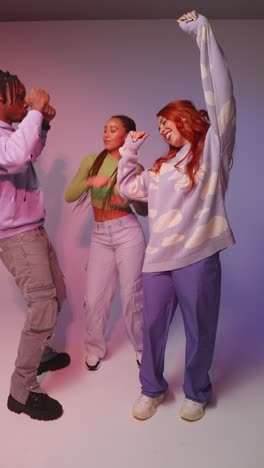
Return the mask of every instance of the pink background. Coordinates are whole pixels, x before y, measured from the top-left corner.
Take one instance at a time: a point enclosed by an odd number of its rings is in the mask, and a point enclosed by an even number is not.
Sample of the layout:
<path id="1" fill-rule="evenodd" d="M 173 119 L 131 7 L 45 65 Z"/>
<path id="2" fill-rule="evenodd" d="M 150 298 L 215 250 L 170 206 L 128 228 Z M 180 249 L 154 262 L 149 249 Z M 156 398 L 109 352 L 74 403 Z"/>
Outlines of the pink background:
<path id="1" fill-rule="evenodd" d="M 262 20 L 212 20 L 214 31 L 227 57 L 233 77 L 238 114 L 237 140 L 226 206 L 238 244 L 222 253 L 223 277 L 222 304 L 214 366 L 216 389 L 223 403 L 204 420 L 198 432 L 181 423 L 168 405 L 163 416 L 144 426 L 128 419 L 130 408 L 139 391 L 137 371 L 120 316 L 119 295 L 115 297 L 109 331 L 109 357 L 93 380 L 85 371 L 83 364 L 83 309 L 85 266 L 87 261 L 91 215 L 85 209 L 79 213 L 64 202 L 63 193 L 83 157 L 102 148 L 102 132 L 105 121 L 113 114 L 124 113 L 135 119 L 138 128 L 149 132 L 150 136 L 141 151 L 143 165 L 147 167 L 166 150 L 159 136 L 155 114 L 168 101 L 180 98 L 190 98 L 199 108 L 204 106 L 199 70 L 199 54 L 195 43 L 180 30 L 174 20 L 85 21 L 2 23 L 0 28 L 1 68 L 17 74 L 26 87 L 36 86 L 46 88 L 57 111 L 45 149 L 36 167 L 45 192 L 47 213 L 46 227 L 56 248 L 68 290 L 68 298 L 59 321 L 57 336 L 58 349 L 66 348 L 72 355 L 72 367 L 54 375 L 45 377 L 43 385 L 47 391 L 62 401 L 67 412 L 58 422 L 45 425 L 8 413 L 5 404 L 25 308 L 24 303 L 11 278 L 0 263 L 1 301 L 1 335 L 0 346 L 1 384 L 1 422 L 7 438 L 0 438 L 1 453 L 6 461 L 3 466 L 15 468 L 20 458 L 20 467 L 31 466 L 41 449 L 42 456 L 38 466 L 77 467 L 99 468 L 129 466 L 174 467 L 178 459 L 168 455 L 174 450 L 172 434 L 179 428 L 177 453 L 186 468 L 192 465 L 192 452 L 185 453 L 185 430 L 189 443 L 200 450 L 200 462 L 203 467 L 261 468 L 264 453 L 258 444 L 261 432 L 257 425 L 263 418 L 263 407 L 250 411 L 252 400 L 263 388 L 264 323 L 263 312 L 263 178 L 264 168 L 261 136 L 263 132 L 263 82 L 264 76 L 263 53 L 264 33 Z M 184 346 L 184 339 L 181 320 L 178 313 L 169 337 L 167 367 L 172 389 L 181 392 Z M 254 437 L 247 427 L 240 427 L 239 398 L 248 406 L 247 423 L 255 428 Z M 227 429 L 225 423 L 231 405 L 234 413 Z M 22 458 L 13 447 L 15 425 L 16 445 L 23 451 Z M 41 432 L 33 445 L 29 442 L 36 430 Z M 147 220 L 140 218 L 147 237 Z M 248 461 L 254 448 L 254 463 Z M 230 442 L 226 441 L 226 431 L 230 431 Z M 212 455 L 212 464 L 205 465 Z M 177 385 L 174 377 L 177 368 Z M 209 447 L 204 445 L 208 437 Z M 219 455 L 215 461 L 215 449 Z M 162 448 L 153 451 L 154 446 Z"/>

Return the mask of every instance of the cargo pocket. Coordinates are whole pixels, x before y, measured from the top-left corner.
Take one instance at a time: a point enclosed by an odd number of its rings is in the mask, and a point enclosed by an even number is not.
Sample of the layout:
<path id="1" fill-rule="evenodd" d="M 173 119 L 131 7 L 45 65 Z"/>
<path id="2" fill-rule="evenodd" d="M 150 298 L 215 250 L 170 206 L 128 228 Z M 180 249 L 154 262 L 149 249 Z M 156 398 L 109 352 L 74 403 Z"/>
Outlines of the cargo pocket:
<path id="1" fill-rule="evenodd" d="M 53 330 L 56 324 L 58 313 L 58 305 L 55 287 L 53 283 L 44 285 L 31 287 L 26 290 L 25 296 L 28 306 L 28 312 L 27 321 L 29 325 L 32 329 L 41 331 L 46 330 Z"/>

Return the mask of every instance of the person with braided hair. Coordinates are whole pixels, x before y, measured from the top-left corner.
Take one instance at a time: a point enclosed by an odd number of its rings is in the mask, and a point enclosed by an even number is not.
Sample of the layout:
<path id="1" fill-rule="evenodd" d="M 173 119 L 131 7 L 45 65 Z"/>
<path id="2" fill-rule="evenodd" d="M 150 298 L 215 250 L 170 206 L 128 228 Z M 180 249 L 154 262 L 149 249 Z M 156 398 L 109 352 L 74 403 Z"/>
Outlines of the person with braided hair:
<path id="1" fill-rule="evenodd" d="M 65 285 L 55 252 L 44 227 L 45 213 L 42 191 L 33 165 L 44 148 L 51 120 L 55 117 L 56 111 L 50 104 L 50 98 L 47 92 L 39 88 L 32 88 L 27 96 L 25 87 L 16 75 L 0 70 L 0 259 L 11 274 L 27 303 L 27 316 L 21 335 L 15 367 L 11 380 L 10 392 L 7 403 L 8 409 L 18 414 L 25 413 L 34 419 L 45 420 L 53 420 L 59 418 L 63 412 L 61 404 L 42 391 L 36 376 L 49 370 L 53 371 L 67 366 L 70 362 L 70 356 L 66 353 L 58 353 L 48 346 L 56 324 L 59 311 L 66 296 Z M 12 123 L 19 123 L 17 129 L 12 127 Z"/>
<path id="2" fill-rule="evenodd" d="M 225 209 L 225 199 L 235 140 L 235 121 L 236 113 L 232 82 L 226 60 L 207 19 L 193 10 L 178 19 L 179 26 L 196 39 L 200 52 L 200 68 L 207 111 L 199 111 L 189 100 L 176 100 L 163 107 L 157 114 L 160 135 L 168 145 L 168 154 L 158 159 L 152 168 L 137 175 L 137 152 L 148 135 L 144 132 L 130 132 L 119 152 L 121 156 L 118 169 L 118 185 L 122 196 L 148 201 L 149 213 L 149 239 L 143 267 L 144 302 L 144 329 L 143 352 L 140 374 L 142 392 L 133 407 L 133 417 L 143 420 L 152 417 L 167 393 L 168 384 L 164 377 L 164 357 L 169 328 L 178 303 L 182 312 L 186 338 L 184 386 L 185 399 L 180 412 L 182 418 L 194 422 L 204 416 L 206 404 L 212 399 L 212 386 L 209 376 L 214 350 L 220 302 L 221 270 L 219 252 L 235 243 Z"/>
<path id="3" fill-rule="evenodd" d="M 77 207 L 83 205 L 86 200 L 91 201 L 95 221 L 92 232 L 87 269 L 85 312 L 86 330 L 85 334 L 86 364 L 87 369 L 91 371 L 98 371 L 101 361 L 107 353 L 105 333 L 110 311 L 111 302 L 116 289 L 117 273 L 119 273 L 122 310 L 127 332 L 136 353 L 136 361 L 139 368 L 141 361 L 143 334 L 143 299 L 142 268 L 145 250 L 145 240 L 142 228 L 130 205 L 132 204 L 138 215 L 147 216 L 147 204 L 140 202 L 134 202 L 130 199 L 121 198 L 116 183 L 118 162 L 120 158 L 119 149 L 124 143 L 126 137 L 129 132 L 136 129 L 135 123 L 131 118 L 124 115 L 117 115 L 111 117 L 105 124 L 103 133 L 104 149 L 100 154 L 93 154 L 87 157 L 82 161 L 78 170 L 65 192 L 65 200 L 70 203 L 77 201 Z M 142 172 L 143 168 L 139 163 L 136 167 L 137 174 Z"/>

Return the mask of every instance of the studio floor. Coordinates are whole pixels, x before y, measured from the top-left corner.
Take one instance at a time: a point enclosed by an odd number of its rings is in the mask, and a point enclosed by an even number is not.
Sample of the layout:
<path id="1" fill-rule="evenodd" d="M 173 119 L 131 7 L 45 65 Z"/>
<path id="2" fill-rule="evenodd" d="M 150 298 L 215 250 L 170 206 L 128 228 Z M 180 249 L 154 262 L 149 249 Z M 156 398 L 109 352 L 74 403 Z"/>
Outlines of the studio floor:
<path id="1" fill-rule="evenodd" d="M 6 402 L 21 323 L 12 323 L 11 314 L 0 344 L 1 370 L 0 418 L 1 429 L 0 448 L 2 468 L 30 468 L 36 466 L 40 468 L 135 468 L 264 468 L 263 426 L 264 414 L 263 392 L 264 386 L 264 371 L 261 341 L 256 335 L 253 345 L 243 341 L 242 335 L 233 337 L 220 322 L 214 361 L 211 377 L 214 385 L 214 400 L 207 410 L 204 418 L 194 423 L 184 422 L 179 416 L 179 410 L 184 397 L 182 389 L 185 340 L 180 315 L 178 313 L 172 324 L 167 347 L 165 372 L 170 390 L 167 399 L 159 406 L 156 414 L 149 420 L 142 422 L 133 419 L 131 412 L 132 405 L 140 390 L 134 352 L 129 343 L 121 319 L 117 320 L 109 340 L 109 351 L 99 370 L 93 373 L 85 370 L 81 340 L 71 339 L 65 349 L 71 354 L 72 362 L 68 368 L 41 376 L 41 385 L 52 396 L 60 401 L 64 408 L 64 414 L 59 420 L 51 422 L 34 421 L 25 415 L 17 415 L 7 410 Z"/>

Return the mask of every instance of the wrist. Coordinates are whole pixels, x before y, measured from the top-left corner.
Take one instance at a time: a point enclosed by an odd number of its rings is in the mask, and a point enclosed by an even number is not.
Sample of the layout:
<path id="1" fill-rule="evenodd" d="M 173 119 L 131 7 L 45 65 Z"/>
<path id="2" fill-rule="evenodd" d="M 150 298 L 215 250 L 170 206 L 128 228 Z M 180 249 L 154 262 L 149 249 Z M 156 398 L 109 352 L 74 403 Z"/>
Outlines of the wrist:
<path id="1" fill-rule="evenodd" d="M 122 148 L 119 148 L 119 152 L 122 158 L 123 157 L 133 157 L 137 158 L 137 152 L 135 148 L 124 147 L 120 147 Z"/>
<path id="2" fill-rule="evenodd" d="M 42 123 L 42 130 L 46 130 L 47 131 L 51 128 L 49 123 L 44 121 Z"/>

